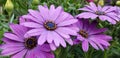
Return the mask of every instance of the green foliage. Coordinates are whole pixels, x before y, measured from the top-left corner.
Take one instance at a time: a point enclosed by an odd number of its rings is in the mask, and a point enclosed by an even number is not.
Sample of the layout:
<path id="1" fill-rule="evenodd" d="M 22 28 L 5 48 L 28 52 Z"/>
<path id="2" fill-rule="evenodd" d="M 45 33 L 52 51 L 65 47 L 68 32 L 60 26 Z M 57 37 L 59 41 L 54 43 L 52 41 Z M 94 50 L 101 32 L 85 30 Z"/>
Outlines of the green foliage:
<path id="1" fill-rule="evenodd" d="M 113 57 L 118 58 L 120 57 L 120 23 L 119 23 L 115 25 L 110 25 L 110 24 L 106 22 L 101 22 L 101 20 L 98 27 L 104 27 L 110 29 L 105 33 L 112 36 L 113 38 L 112 42 L 111 40 L 111 45 L 108 50 L 104 51 L 99 50 L 99 51 L 92 49 L 94 48 L 90 48 L 90 50 L 86 53 L 83 52 L 79 43 L 79 45 L 71 46 L 73 47 L 68 46 L 67 48 L 61 48 L 61 50 L 59 50 L 60 54 L 56 54 L 60 56 L 58 57 L 56 58 L 60 58 L 59 57 L 62 58 L 115 58 Z M 32 0 L 12 0 L 12 1 L 14 5 L 14 9 L 11 15 L 7 15 L 9 14 L 5 11 L 4 7 L 6 0 L 0 0 L 0 7 L 2 7 L 2 13 L 0 13 L 0 44 L 2 44 L 1 38 L 2 39 L 4 31 L 5 32 L 10 31 L 9 27 L 7 26 L 11 23 L 18 23 L 18 20 L 19 16 L 24 15 L 28 13 L 28 9 L 37 9 L 37 7 L 38 5 L 34 5 L 32 4 Z M 82 7 L 86 4 L 88 3 L 84 0 L 39 0 L 40 4 L 39 2 L 39 5 L 46 5 L 49 6 L 53 4 L 57 7 L 58 6 L 62 6 L 66 12 L 68 12 L 72 14 L 72 15 L 76 15 L 80 13 L 81 12 L 76 9 L 80 9 L 78 8 Z M 4 57 L 0 56 L 0 58 L 10 58 L 8 57 Z"/>

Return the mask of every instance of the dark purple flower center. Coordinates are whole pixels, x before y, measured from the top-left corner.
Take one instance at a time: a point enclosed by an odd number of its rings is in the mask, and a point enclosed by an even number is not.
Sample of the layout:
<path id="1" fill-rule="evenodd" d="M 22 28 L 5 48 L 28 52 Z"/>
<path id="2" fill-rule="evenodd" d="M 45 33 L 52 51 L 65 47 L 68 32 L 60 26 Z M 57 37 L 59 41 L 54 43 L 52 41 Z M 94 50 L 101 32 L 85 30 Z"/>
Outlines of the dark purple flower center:
<path id="1" fill-rule="evenodd" d="M 58 27 L 57 26 L 54 22 L 50 21 L 48 21 L 44 23 L 44 27 L 48 30 L 54 30 Z"/>
<path id="2" fill-rule="evenodd" d="M 99 15 L 104 15 L 106 13 L 102 11 L 96 11 L 96 14 Z"/>
<path id="3" fill-rule="evenodd" d="M 79 33 L 82 37 L 88 38 L 88 33 L 83 30 L 80 30 Z"/>
<path id="4" fill-rule="evenodd" d="M 29 49 L 32 49 L 37 46 L 37 39 L 33 37 L 29 38 L 28 37 L 25 41 L 25 47 Z"/>

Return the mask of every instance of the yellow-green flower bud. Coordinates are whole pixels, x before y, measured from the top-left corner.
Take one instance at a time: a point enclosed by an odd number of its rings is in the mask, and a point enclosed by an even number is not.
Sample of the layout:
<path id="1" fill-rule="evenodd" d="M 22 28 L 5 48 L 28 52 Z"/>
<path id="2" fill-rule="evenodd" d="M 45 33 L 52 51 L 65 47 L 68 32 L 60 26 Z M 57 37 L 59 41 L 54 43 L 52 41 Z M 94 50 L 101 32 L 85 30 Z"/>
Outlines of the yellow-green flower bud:
<path id="1" fill-rule="evenodd" d="M 38 5 L 39 4 L 39 0 L 33 0 L 32 3 L 34 5 Z"/>
<path id="2" fill-rule="evenodd" d="M 7 0 L 5 6 L 5 10 L 9 13 L 11 13 L 13 10 L 14 6 L 11 0 Z"/>
<path id="3" fill-rule="evenodd" d="M 104 0 L 99 0 L 98 4 L 102 6 L 104 5 Z"/>
<path id="4" fill-rule="evenodd" d="M 116 5 L 120 6 L 120 1 L 118 1 L 117 0 Z"/>

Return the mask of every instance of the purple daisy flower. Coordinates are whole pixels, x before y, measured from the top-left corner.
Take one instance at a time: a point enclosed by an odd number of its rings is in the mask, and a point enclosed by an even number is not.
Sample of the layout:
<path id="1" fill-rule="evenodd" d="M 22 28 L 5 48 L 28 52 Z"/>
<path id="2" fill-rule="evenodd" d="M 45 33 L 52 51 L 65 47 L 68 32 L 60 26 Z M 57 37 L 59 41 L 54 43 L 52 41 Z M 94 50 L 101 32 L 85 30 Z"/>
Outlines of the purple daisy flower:
<path id="1" fill-rule="evenodd" d="M 89 18 L 94 19 L 98 18 L 103 21 L 107 20 L 109 22 L 112 24 L 116 24 L 117 20 L 118 22 L 119 20 L 116 13 L 114 12 L 116 9 L 116 7 L 108 6 L 101 7 L 100 5 L 96 6 L 93 2 L 88 3 L 91 5 L 87 5 L 83 8 L 78 9 L 81 10 L 86 11 L 84 12 L 83 12 L 78 15 L 77 16 L 77 17 L 82 18 L 88 19 Z"/>
<path id="2" fill-rule="evenodd" d="M 25 37 L 34 36 L 39 36 L 38 43 L 40 45 L 45 44 L 43 43 L 48 42 L 50 45 L 51 43 L 55 44 L 56 47 L 59 47 L 61 45 L 64 47 L 66 47 L 66 42 L 64 41 L 66 41 L 71 45 L 73 45 L 72 39 L 70 39 L 70 35 L 77 35 L 77 33 L 76 29 L 79 29 L 75 27 L 72 27 L 71 24 L 73 24 L 77 22 L 79 20 L 75 19 L 74 18 L 74 17 L 68 13 L 63 11 L 62 7 L 60 6 L 56 8 L 55 7 L 54 5 L 51 5 L 49 10 L 48 7 L 44 6 L 46 7 L 40 5 L 39 7 L 38 5 L 39 11 L 33 10 L 30 9 L 29 12 L 29 14 L 22 16 L 24 19 L 29 19 L 32 21 L 27 21 L 21 24 L 22 25 L 27 26 L 25 27 L 33 28 L 25 34 Z M 51 46 L 51 49 L 54 50 L 56 50 L 52 48 L 54 47 Z"/>
<path id="3" fill-rule="evenodd" d="M 24 58 L 22 57 L 29 58 L 54 58 L 54 54 L 52 53 L 50 48 L 48 44 L 44 44 L 40 46 L 40 45 L 37 44 L 37 38 L 35 37 L 31 37 L 25 38 L 24 35 L 28 30 L 26 27 L 19 25 L 15 24 L 11 24 L 10 27 L 12 29 L 13 33 L 5 33 L 4 36 L 3 40 L 5 43 L 1 45 L 3 46 L 0 47 L 3 51 L 1 53 L 2 56 L 9 56 L 10 54 L 11 58 Z"/>
<path id="4" fill-rule="evenodd" d="M 107 42 L 109 41 L 113 38 L 109 36 L 102 33 L 106 31 L 106 28 L 103 28 L 99 29 L 95 26 L 97 25 L 96 22 L 89 23 L 89 21 L 88 20 L 80 19 L 79 18 L 79 22 L 74 25 L 78 27 L 79 27 L 79 31 L 77 37 L 74 41 L 74 44 L 80 44 L 78 43 L 82 42 L 82 47 L 83 51 L 87 52 L 89 48 L 89 44 L 94 48 L 97 50 L 102 49 L 103 50 L 107 47 L 111 45 Z"/>

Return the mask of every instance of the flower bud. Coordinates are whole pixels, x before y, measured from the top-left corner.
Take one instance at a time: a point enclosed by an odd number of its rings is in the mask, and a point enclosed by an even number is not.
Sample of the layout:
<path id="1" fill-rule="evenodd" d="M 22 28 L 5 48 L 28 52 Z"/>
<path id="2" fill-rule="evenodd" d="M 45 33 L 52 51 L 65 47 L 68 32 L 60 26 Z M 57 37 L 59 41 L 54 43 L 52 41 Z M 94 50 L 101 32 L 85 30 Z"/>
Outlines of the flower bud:
<path id="1" fill-rule="evenodd" d="M 104 5 L 104 0 L 99 0 L 98 4 L 102 6 Z"/>
<path id="2" fill-rule="evenodd" d="M 14 6 L 11 0 L 7 0 L 5 6 L 6 11 L 9 13 L 11 13 L 13 10 Z"/>
<path id="3" fill-rule="evenodd" d="M 32 3 L 34 5 L 38 5 L 39 4 L 39 0 L 33 0 Z"/>
<path id="4" fill-rule="evenodd" d="M 117 0 L 116 5 L 120 6 L 120 1 L 118 1 Z"/>

